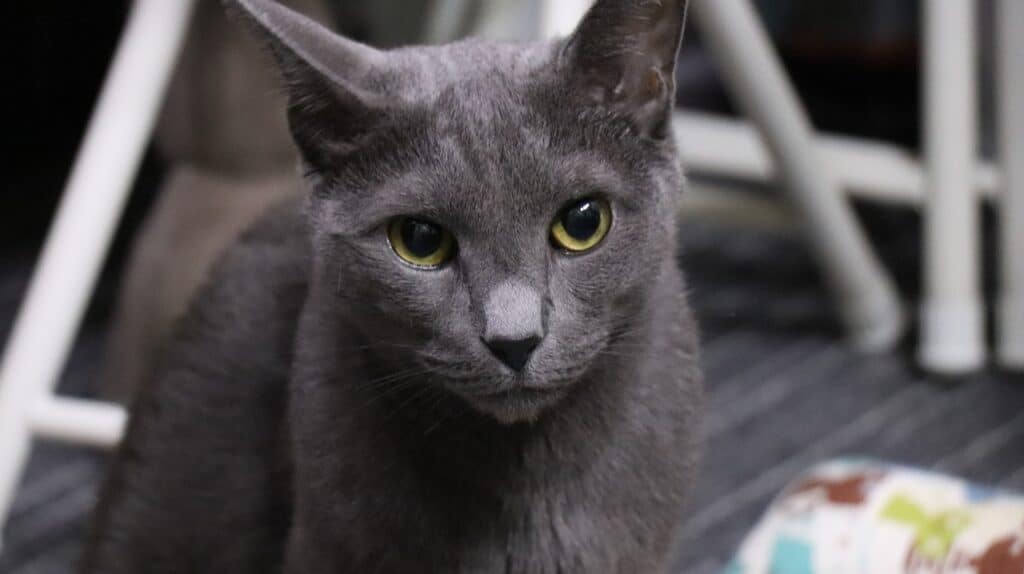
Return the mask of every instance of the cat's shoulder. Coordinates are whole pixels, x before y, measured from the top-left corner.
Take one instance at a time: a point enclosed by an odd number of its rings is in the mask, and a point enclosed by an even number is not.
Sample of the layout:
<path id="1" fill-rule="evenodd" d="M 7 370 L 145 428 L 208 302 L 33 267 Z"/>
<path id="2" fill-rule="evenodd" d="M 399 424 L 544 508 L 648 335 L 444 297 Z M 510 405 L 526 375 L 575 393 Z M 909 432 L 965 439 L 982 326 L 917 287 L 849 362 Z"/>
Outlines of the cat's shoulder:
<path id="1" fill-rule="evenodd" d="M 285 357 L 290 353 L 298 317 L 306 297 L 310 272 L 310 248 L 304 202 L 300 199 L 289 199 L 270 208 L 229 246 L 216 262 L 173 333 L 164 360 L 167 366 L 206 366 L 213 370 L 230 370 L 247 373 L 277 371 L 286 364 Z"/>
<path id="2" fill-rule="evenodd" d="M 272 303 L 281 303 L 280 298 L 300 296 L 304 293 L 309 274 L 310 262 L 310 246 L 305 204 L 301 198 L 291 198 L 272 206 L 228 247 L 213 267 L 195 302 L 199 307 L 213 307 L 229 310 L 244 306 L 256 312 Z"/>
<path id="3" fill-rule="evenodd" d="M 309 265 L 308 235 L 301 201 L 295 200 L 272 207 L 223 253 L 167 342 L 160 359 L 133 403 L 130 422 L 102 495 L 96 523 L 84 560 L 83 572 L 150 572 L 157 563 L 161 572 L 197 572 L 197 564 L 219 564 L 217 571 L 231 572 L 252 571 L 252 562 L 224 550 L 238 549 L 272 557 L 281 549 L 283 524 L 287 524 L 286 492 L 288 481 L 287 450 L 282 439 L 291 350 L 298 314 L 304 301 Z M 216 501 L 218 512 L 209 512 L 211 501 Z"/>
<path id="4" fill-rule="evenodd" d="M 303 199 L 296 197 L 281 201 L 269 207 L 226 251 L 214 269 L 213 276 L 217 278 L 263 274 L 272 271 L 304 271 L 308 269 L 310 254 L 306 205 Z"/>

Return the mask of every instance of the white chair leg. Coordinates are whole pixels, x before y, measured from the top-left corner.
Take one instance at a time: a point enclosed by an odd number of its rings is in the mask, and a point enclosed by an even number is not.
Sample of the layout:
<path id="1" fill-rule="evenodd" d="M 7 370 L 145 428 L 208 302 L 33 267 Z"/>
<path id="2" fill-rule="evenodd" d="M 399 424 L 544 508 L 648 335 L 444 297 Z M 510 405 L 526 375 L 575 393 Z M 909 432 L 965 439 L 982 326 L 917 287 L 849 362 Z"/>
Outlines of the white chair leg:
<path id="1" fill-rule="evenodd" d="M 984 312 L 979 285 L 979 204 L 971 186 L 976 159 L 977 122 L 976 33 L 975 1 L 971 0 L 925 0 L 924 5 L 925 60 L 924 64 L 925 122 L 924 135 L 929 194 L 924 210 L 924 301 L 921 313 L 919 361 L 925 370 L 941 375 L 956 376 L 979 370 L 985 362 L 984 329 Z"/>
<path id="2" fill-rule="evenodd" d="M 691 8 L 733 98 L 749 119 L 758 127 L 771 151 L 792 203 L 805 223 L 807 235 L 834 293 L 843 320 L 853 343 L 863 350 L 878 351 L 893 347 L 903 332 L 905 323 L 902 306 L 895 287 L 874 255 L 851 210 L 845 203 L 837 182 L 816 144 L 810 124 L 758 17 L 748 0 L 698 0 Z"/>
<path id="3" fill-rule="evenodd" d="M 66 436 L 77 432 L 53 417 L 63 417 L 69 412 L 84 414 L 86 422 L 98 424 L 99 437 L 88 428 L 82 428 L 83 439 L 96 443 L 118 430 L 117 410 L 107 408 L 61 409 L 69 404 L 53 401 L 52 394 L 89 299 L 159 111 L 167 85 L 182 44 L 195 0 L 137 0 L 133 8 L 30 286 L 28 294 L 16 320 L 0 368 L 0 527 L 5 522 L 30 446 L 34 428 Z"/>
<path id="4" fill-rule="evenodd" d="M 816 138 L 822 158 L 847 195 L 872 201 L 877 204 L 918 208 L 923 204 L 926 196 L 924 168 L 920 160 L 904 148 L 887 143 L 858 138 L 843 134 L 827 134 L 818 132 Z M 678 133 L 683 134 L 682 151 L 687 168 L 705 174 L 765 183 L 777 182 L 776 167 L 760 133 L 743 121 L 691 111 L 677 111 L 674 118 Z M 989 201 L 995 198 L 1000 177 L 993 162 L 979 161 L 973 177 L 973 186 L 980 200 Z"/>
<path id="5" fill-rule="evenodd" d="M 34 437 L 61 441 L 67 443 L 106 449 L 111 449 L 117 446 L 123 435 L 128 415 L 121 406 L 102 402 L 51 396 L 42 399 L 32 405 L 25 414 Z"/>
<path id="6" fill-rule="evenodd" d="M 1004 177 L 1001 210 L 1001 283 L 998 317 L 998 361 L 1006 369 L 1024 371 L 1024 32 L 1024 3 L 1019 0 L 1000 0 L 998 4 L 998 119 L 1000 162 Z"/>

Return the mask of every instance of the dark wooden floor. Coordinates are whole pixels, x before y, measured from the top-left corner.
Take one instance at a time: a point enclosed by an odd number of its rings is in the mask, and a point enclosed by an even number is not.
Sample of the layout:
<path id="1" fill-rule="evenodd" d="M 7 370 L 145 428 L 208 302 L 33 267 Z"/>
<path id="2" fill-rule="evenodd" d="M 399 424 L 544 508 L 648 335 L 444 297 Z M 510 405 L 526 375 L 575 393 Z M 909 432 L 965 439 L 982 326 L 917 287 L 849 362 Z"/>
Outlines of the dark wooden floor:
<path id="1" fill-rule="evenodd" d="M 1024 381 L 1006 375 L 982 374 L 951 386 L 935 384 L 912 371 L 907 352 L 878 357 L 859 356 L 844 348 L 825 295 L 804 247 L 791 236 L 741 230 L 707 222 L 682 224 L 692 299 L 705 328 L 705 365 L 710 391 L 709 440 L 702 478 L 692 500 L 679 570 L 697 574 L 716 573 L 771 499 L 796 474 L 819 461 L 841 455 L 863 455 L 951 472 L 984 483 L 1024 490 Z M 72 572 L 104 460 L 102 455 L 50 444 L 37 444 L 7 528 L 0 574 L 55 574 Z M 77 345 L 62 387 L 70 393 L 88 393 L 102 354 L 104 313 L 95 313 Z M 14 258 L 0 263 L 0 331 L 6 332 L 27 277 L 28 258 Z M 905 233 L 883 237 L 882 251 L 891 265 L 914 266 L 916 256 L 906 248 L 916 242 Z"/>

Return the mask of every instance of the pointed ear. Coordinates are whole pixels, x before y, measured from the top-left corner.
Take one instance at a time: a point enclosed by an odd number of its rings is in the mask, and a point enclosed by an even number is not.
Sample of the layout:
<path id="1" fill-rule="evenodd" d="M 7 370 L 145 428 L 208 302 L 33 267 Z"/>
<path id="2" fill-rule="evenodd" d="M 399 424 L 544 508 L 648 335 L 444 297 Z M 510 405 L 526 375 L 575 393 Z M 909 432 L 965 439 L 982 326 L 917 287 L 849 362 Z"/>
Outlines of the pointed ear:
<path id="1" fill-rule="evenodd" d="M 384 117 L 391 103 L 380 89 L 378 79 L 384 74 L 389 60 L 385 53 L 339 36 L 312 20 L 271 0 L 222 0 L 231 15 L 246 23 L 271 52 L 281 69 L 288 93 L 288 118 L 292 135 L 305 161 L 317 168 L 326 169 L 341 156 L 355 149 Z"/>
<path id="2" fill-rule="evenodd" d="M 666 138 L 675 92 L 675 68 L 686 16 L 687 0 L 598 0 L 567 42 L 565 56 L 577 88 L 591 101 L 608 107 L 631 118 L 642 135 L 658 139 Z"/>

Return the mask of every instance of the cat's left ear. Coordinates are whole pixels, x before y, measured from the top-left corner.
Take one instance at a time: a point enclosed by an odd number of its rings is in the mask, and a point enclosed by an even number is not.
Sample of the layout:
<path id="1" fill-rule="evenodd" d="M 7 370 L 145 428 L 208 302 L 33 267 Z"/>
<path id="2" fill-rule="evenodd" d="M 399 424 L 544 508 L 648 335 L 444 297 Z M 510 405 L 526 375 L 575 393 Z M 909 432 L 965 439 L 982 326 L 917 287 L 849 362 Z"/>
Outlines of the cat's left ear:
<path id="1" fill-rule="evenodd" d="M 675 68 L 686 17 L 687 0 L 598 0 L 566 43 L 564 55 L 575 85 L 592 102 L 605 106 L 632 119 L 639 133 L 651 138 L 662 139 L 666 137 L 675 94 Z"/>
<path id="2" fill-rule="evenodd" d="M 397 105 L 392 96 L 394 90 L 385 90 L 383 78 L 396 76 L 388 73 L 391 66 L 390 57 L 384 52 L 339 36 L 316 22 L 272 0 L 221 0 L 229 13 L 245 23 L 270 50 L 282 71 L 288 93 L 288 119 L 293 138 L 305 160 L 316 167 L 327 168 L 340 156 L 356 148 L 383 120 Z"/>

